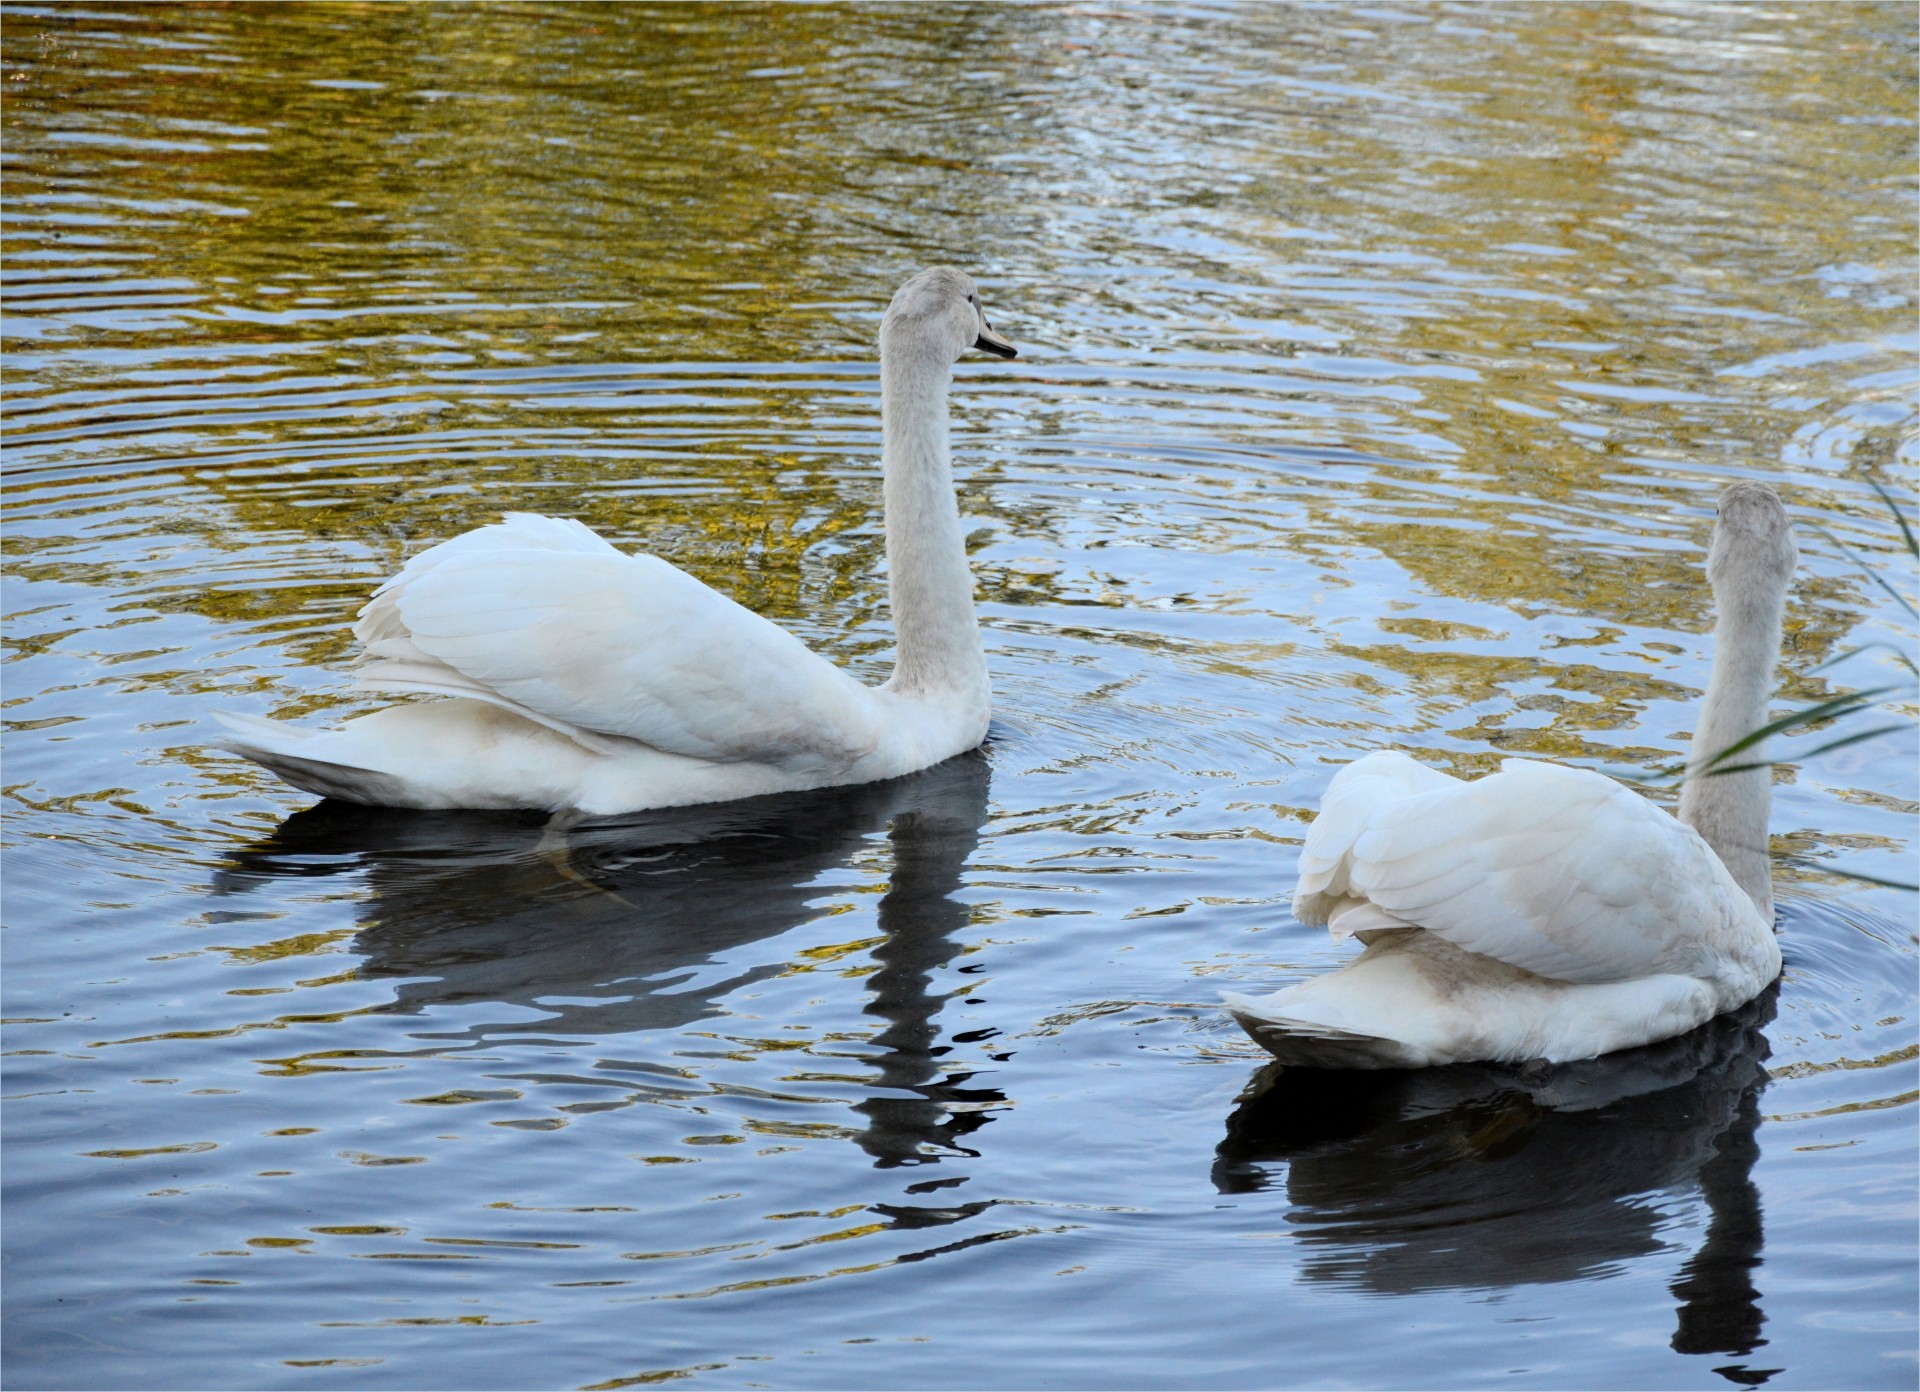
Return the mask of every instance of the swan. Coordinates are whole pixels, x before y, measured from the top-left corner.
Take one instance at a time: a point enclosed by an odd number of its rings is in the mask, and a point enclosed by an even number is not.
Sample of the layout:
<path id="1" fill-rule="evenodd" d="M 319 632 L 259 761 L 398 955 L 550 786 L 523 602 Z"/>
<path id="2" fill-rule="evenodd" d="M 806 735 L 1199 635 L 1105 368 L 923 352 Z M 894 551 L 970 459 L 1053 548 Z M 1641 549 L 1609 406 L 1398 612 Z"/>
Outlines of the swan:
<path id="1" fill-rule="evenodd" d="M 1775 937 L 1767 848 L 1771 776 L 1759 748 L 1744 750 L 1736 772 L 1709 772 L 1712 757 L 1766 725 L 1786 598 L 1797 556 L 1786 511 L 1771 487 L 1743 481 L 1724 490 L 1706 566 L 1717 610 L 1714 660 L 1677 819 L 1604 774 L 1531 760 L 1506 759 L 1497 774 L 1460 781 L 1391 751 L 1370 752 L 1335 775 L 1304 841 L 1293 909 L 1298 920 L 1365 943 L 1363 955 L 1338 969 L 1260 998 L 1227 994 L 1226 1007 L 1255 1040 L 1284 1062 L 1328 1068 L 1410 1068 L 1469 1062 L 1575 1061 L 1676 1036 L 1752 999 L 1777 977 L 1783 960 Z"/>
<path id="2" fill-rule="evenodd" d="M 954 268 L 934 267 L 912 277 L 895 294 L 880 326 L 886 548 L 897 651 L 893 676 L 880 688 L 863 684 L 780 628 L 656 557 L 621 552 L 579 522 L 518 513 L 425 550 L 377 589 L 358 617 L 358 687 L 443 697 L 380 710 L 325 732 L 255 717 L 221 714 L 228 733 L 216 746 L 251 759 L 300 789 L 365 804 L 422 809 L 529 809 L 597 816 L 895 778 L 978 746 L 989 724 L 990 691 L 950 466 L 947 399 L 954 363 L 970 347 L 1012 359 L 1017 349 L 989 325 L 972 279 Z"/>

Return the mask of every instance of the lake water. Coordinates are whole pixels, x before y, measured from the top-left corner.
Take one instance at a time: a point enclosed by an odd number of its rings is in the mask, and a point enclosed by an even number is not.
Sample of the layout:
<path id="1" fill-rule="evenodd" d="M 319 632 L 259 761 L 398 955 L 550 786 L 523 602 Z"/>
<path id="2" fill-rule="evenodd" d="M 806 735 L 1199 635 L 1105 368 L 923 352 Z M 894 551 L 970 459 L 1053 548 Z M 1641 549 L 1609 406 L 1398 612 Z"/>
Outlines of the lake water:
<path id="1" fill-rule="evenodd" d="M 1799 526 L 1782 709 L 1902 678 L 1915 574 L 1876 482 L 1915 512 L 1914 30 L 1909 6 L 63 6 L 7 5 L 0 73 L 6 156 L 5 1364 L 13 1388 L 1225 1387 L 1913 1387 L 1916 1377 L 1916 896 L 1916 818 L 1912 683 L 1879 711 L 1781 742 L 1773 825 L 1787 973 L 1754 1007 L 1672 1044 L 1566 1069 L 1279 1077 L 1216 1004 L 1221 989 L 1272 989 L 1346 956 L 1288 914 L 1297 844 L 1333 770 L 1366 748 L 1397 745 L 1463 775 L 1521 753 L 1642 777 L 1683 754 L 1709 657 L 1702 549 L 1725 482 L 1775 481 Z M 323 805 L 204 745 L 213 708 L 327 721 L 378 704 L 345 688 L 353 610 L 410 553 L 514 507 L 566 515 L 674 561 L 870 679 L 888 671 L 873 334 L 893 287 L 935 260 L 968 267 L 1022 359 L 960 367 L 955 450 L 998 706 L 987 749 L 899 783 L 546 834 L 534 818 L 400 815 Z"/>

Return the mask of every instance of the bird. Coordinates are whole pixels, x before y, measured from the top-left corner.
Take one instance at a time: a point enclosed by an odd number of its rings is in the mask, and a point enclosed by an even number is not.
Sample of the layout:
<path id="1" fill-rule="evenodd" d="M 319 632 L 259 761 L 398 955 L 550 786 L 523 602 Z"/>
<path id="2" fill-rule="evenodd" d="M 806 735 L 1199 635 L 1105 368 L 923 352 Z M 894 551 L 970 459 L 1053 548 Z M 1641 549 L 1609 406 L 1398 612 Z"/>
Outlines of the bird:
<path id="1" fill-rule="evenodd" d="M 218 713 L 227 731 L 216 743 L 306 791 L 369 805 L 424 809 L 520 809 L 593 817 L 895 778 L 979 746 L 988 728 L 991 695 L 951 470 L 947 401 L 955 362 L 970 348 L 1011 359 L 1018 350 L 990 325 L 973 279 L 958 269 L 938 265 L 913 275 L 895 293 L 879 327 L 886 552 L 897 647 L 895 671 L 883 686 L 867 686 L 778 627 L 654 555 L 624 553 L 577 521 L 517 512 L 416 554 L 358 611 L 356 687 L 441 698 L 390 706 L 326 731 L 235 713 Z"/>
<path id="2" fill-rule="evenodd" d="M 1677 817 L 1600 772 L 1515 757 L 1476 781 L 1457 780 L 1394 750 L 1368 753 L 1336 774 L 1303 843 L 1293 910 L 1298 921 L 1365 944 L 1362 955 L 1342 966 L 1263 997 L 1228 993 L 1226 1007 L 1252 1038 L 1285 1063 L 1335 1069 L 1421 1068 L 1457 1063 L 1571 1062 L 1669 1039 L 1753 999 L 1778 976 L 1783 961 L 1774 930 L 1767 844 L 1771 775 L 1761 744 L 1743 748 L 1734 764 L 1715 758 L 1765 728 L 1796 551 L 1786 510 L 1770 486 L 1743 480 L 1722 492 L 1706 567 L 1716 609 L 1713 666 L 1692 741 Z"/>

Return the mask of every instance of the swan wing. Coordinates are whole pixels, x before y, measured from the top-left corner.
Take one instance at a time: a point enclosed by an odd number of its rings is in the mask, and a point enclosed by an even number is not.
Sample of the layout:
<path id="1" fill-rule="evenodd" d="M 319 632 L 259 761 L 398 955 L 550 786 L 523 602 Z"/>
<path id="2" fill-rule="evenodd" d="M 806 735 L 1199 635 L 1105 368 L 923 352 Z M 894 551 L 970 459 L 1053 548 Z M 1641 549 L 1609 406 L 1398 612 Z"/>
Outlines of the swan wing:
<path id="1" fill-rule="evenodd" d="M 1334 914 L 1353 907 L 1348 875 L 1351 846 L 1373 817 L 1396 801 L 1422 793 L 1464 786 L 1458 779 L 1428 768 L 1398 751 L 1375 751 L 1345 766 L 1331 781 L 1303 844 L 1293 908 L 1297 920 L 1311 926 L 1326 925 Z M 1335 937 L 1349 936 L 1354 926 L 1335 929 Z"/>
<path id="2" fill-rule="evenodd" d="M 1329 794 L 1338 816 L 1320 844 L 1308 838 L 1327 883 L 1309 898 L 1337 934 L 1417 926 L 1463 948 L 1543 976 L 1578 983 L 1620 982 L 1665 972 L 1702 970 L 1703 925 L 1724 924 L 1741 913 L 1744 897 L 1698 834 L 1624 786 L 1596 772 L 1510 758 L 1498 773 L 1470 782 L 1420 783 L 1398 771 L 1403 792 L 1395 793 L 1387 771 L 1355 776 L 1346 804 Z"/>
<path id="3" fill-rule="evenodd" d="M 656 557 L 623 553 L 577 522 L 511 513 L 503 522 L 464 534 L 418 555 L 373 595 L 354 629 L 364 648 L 360 685 L 475 697 L 505 707 L 604 752 L 614 737 L 713 762 L 762 761 L 797 770 L 849 764 L 873 748 L 877 735 L 872 692 L 783 630 Z"/>

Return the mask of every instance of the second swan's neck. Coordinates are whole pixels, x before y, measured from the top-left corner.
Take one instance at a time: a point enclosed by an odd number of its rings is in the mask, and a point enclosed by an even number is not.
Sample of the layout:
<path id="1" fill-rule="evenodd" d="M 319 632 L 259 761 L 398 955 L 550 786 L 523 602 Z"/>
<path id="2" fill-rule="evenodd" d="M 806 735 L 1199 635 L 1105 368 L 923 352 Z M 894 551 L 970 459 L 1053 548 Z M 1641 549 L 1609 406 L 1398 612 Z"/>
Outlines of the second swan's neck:
<path id="1" fill-rule="evenodd" d="M 1768 824 L 1772 778 L 1763 742 L 1722 760 L 1721 767 L 1759 763 L 1763 766 L 1729 774 L 1702 771 L 1706 761 L 1767 723 L 1782 633 L 1785 587 L 1740 574 L 1738 568 L 1714 588 L 1717 613 L 1712 672 L 1692 741 L 1693 767 L 1682 791 L 1679 819 L 1699 832 L 1769 923 L 1773 916 L 1768 849 Z"/>
<path id="2" fill-rule="evenodd" d="M 984 692 L 986 671 L 974 609 L 972 584 L 951 473 L 948 437 L 948 394 L 953 364 L 911 340 L 890 345 L 882 350 L 882 392 L 885 522 L 891 605 L 899 654 L 889 688 L 902 693 Z"/>

